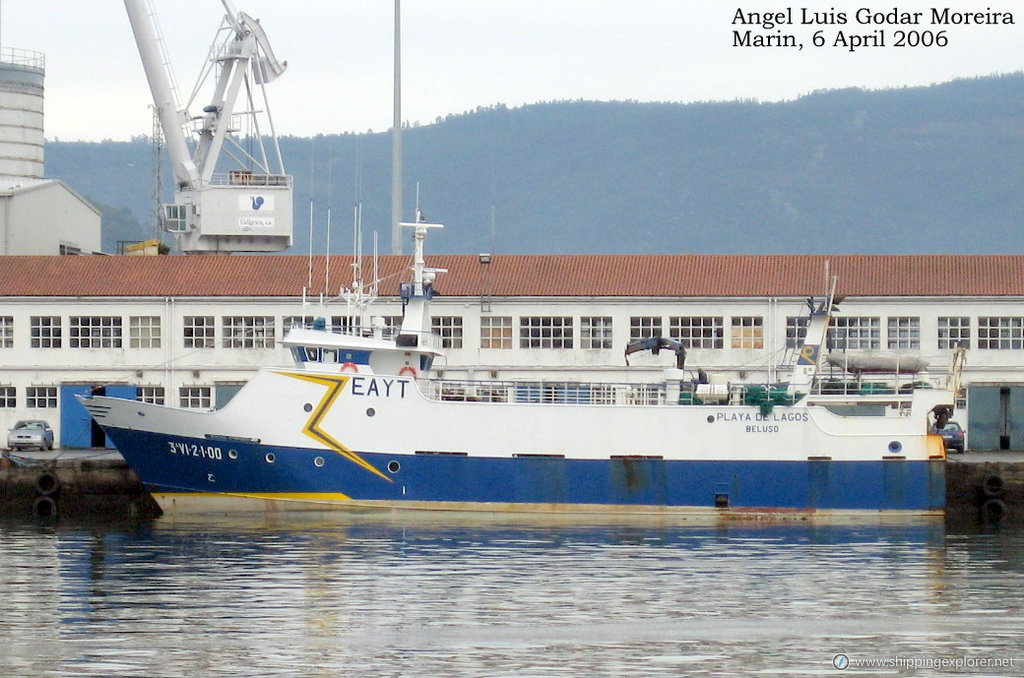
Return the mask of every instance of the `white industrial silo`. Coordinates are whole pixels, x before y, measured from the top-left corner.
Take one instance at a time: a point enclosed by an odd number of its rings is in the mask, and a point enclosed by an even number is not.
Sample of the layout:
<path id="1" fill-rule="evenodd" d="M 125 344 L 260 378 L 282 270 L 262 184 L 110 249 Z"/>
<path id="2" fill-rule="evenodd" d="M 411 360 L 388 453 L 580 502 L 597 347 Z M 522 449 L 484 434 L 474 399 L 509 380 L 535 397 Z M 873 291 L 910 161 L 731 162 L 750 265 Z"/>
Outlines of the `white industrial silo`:
<path id="1" fill-rule="evenodd" d="M 44 91 L 45 55 L 39 52 L 5 47 L 0 50 L 0 178 L 42 178 L 44 174 Z"/>
<path id="2" fill-rule="evenodd" d="M 44 179 L 44 84 L 45 56 L 38 51 L 0 47 L 0 255 L 35 255 L 101 252 L 101 213 L 61 181 Z"/>

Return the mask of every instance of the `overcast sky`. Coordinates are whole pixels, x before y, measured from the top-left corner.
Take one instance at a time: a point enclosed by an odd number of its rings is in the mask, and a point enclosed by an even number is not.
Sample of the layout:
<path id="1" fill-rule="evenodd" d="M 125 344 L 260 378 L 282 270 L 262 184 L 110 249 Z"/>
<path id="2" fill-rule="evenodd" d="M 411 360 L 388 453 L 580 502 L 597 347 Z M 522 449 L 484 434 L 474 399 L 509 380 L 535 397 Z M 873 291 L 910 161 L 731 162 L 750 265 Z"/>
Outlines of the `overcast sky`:
<path id="1" fill-rule="evenodd" d="M 930 26 L 930 2 L 806 1 L 802 3 L 700 0 L 403 0 L 403 119 L 427 124 L 437 117 L 503 102 L 508 106 L 563 99 L 670 101 L 680 102 L 741 99 L 786 100 L 817 90 L 852 86 L 876 88 L 944 82 L 956 78 L 1024 70 L 1024 0 L 961 1 L 952 7 L 1013 12 L 1016 26 Z M 288 71 L 268 90 L 278 134 L 304 136 L 391 128 L 394 0 L 234 0 L 237 8 L 260 19 L 278 57 L 288 61 Z M 150 96 L 122 0 L 0 0 L 0 41 L 3 47 L 36 50 L 46 55 L 46 138 L 66 140 L 126 139 L 151 132 Z M 224 11 L 220 0 L 153 0 L 180 89 L 192 88 Z M 903 27 L 934 32 L 945 29 L 946 47 L 895 48 L 897 26 L 858 25 L 853 12 L 865 6 L 885 12 L 898 4 L 901 9 L 926 12 L 919 25 Z M 798 22 L 801 6 L 848 13 L 846 26 L 781 26 L 768 31 L 734 24 L 735 12 L 779 11 L 791 7 Z M 839 30 L 858 35 L 884 29 L 886 46 L 857 49 L 811 46 L 813 33 L 822 28 L 831 44 Z M 762 34 L 794 33 L 805 49 L 733 47 L 733 31 L 751 28 Z"/>

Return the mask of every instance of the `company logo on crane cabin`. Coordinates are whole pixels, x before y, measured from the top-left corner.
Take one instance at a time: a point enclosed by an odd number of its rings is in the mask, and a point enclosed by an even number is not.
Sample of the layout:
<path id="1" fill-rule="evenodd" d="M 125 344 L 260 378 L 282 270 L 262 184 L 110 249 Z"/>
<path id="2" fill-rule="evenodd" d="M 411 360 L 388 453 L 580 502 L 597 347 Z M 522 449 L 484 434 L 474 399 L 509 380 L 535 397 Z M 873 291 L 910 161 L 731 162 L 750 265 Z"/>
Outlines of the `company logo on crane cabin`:
<path id="1" fill-rule="evenodd" d="M 274 212 L 274 195 L 247 194 L 239 196 L 239 210 L 241 214 L 239 218 L 239 226 L 242 231 L 251 231 L 261 229 L 272 229 L 276 226 L 274 216 L 265 214 Z"/>

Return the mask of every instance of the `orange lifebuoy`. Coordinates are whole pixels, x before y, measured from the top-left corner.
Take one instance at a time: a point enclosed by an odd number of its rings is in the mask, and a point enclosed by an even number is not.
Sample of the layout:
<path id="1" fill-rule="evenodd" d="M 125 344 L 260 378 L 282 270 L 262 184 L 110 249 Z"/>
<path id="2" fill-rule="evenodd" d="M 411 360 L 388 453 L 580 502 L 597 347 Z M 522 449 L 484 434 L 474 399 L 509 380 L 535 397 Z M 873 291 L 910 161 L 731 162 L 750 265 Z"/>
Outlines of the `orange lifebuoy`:
<path id="1" fill-rule="evenodd" d="M 417 376 L 417 372 L 415 368 L 411 366 L 407 365 L 399 370 L 399 376 L 403 376 L 410 375 L 415 378 Z"/>
<path id="2" fill-rule="evenodd" d="M 341 371 L 346 372 L 359 372 L 359 368 L 355 363 L 351 362 L 344 362 L 341 367 Z"/>

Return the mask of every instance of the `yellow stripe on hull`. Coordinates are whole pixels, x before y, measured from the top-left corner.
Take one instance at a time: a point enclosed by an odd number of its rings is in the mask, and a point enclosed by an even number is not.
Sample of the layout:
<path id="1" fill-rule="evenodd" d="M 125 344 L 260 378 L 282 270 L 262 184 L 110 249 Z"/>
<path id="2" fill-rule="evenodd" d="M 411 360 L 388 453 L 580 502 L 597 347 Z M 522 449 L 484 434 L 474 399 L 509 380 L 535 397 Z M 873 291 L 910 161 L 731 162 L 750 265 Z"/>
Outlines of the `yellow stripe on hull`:
<path id="1" fill-rule="evenodd" d="M 166 514 L 206 513 L 222 510 L 234 513 L 247 510 L 257 513 L 278 513 L 284 511 L 394 512 L 427 515 L 449 514 L 453 516 L 488 516 L 495 519 L 523 517 L 566 519 L 632 519 L 718 522 L 774 522 L 812 521 L 817 522 L 867 522 L 871 523 L 942 517 L 943 510 L 883 510 L 879 511 L 828 509 L 806 510 L 769 509 L 719 509 L 707 507 L 581 504 L 365 500 L 355 500 L 341 493 L 257 493 L 244 495 L 209 493 L 176 493 L 165 492 L 152 494 Z"/>

